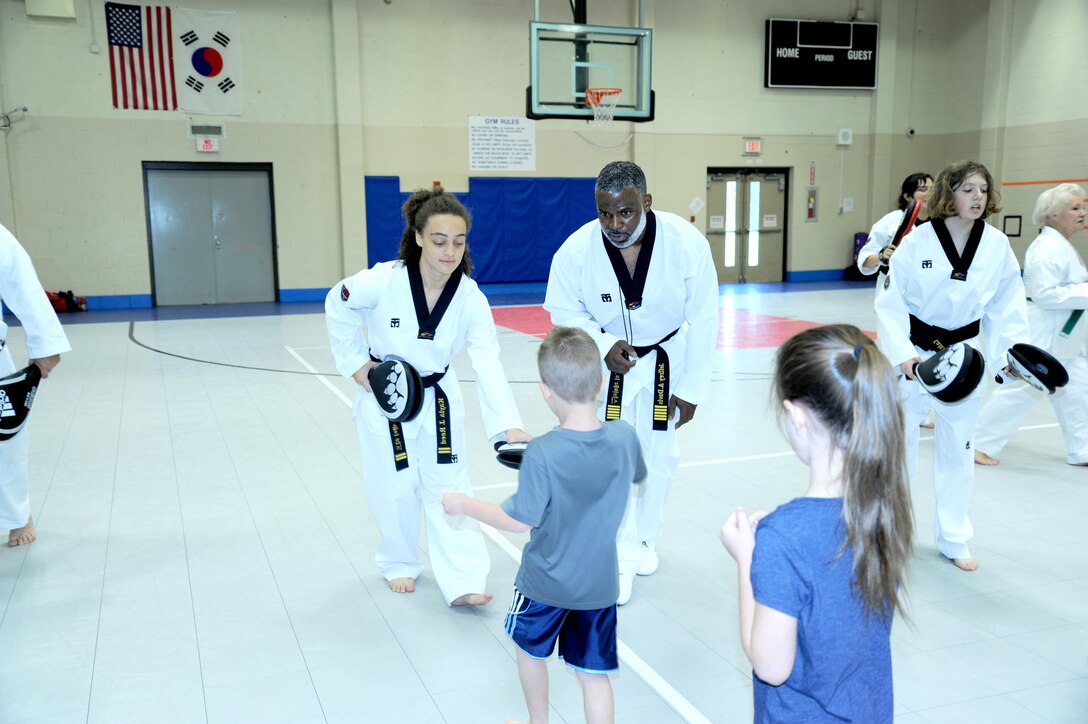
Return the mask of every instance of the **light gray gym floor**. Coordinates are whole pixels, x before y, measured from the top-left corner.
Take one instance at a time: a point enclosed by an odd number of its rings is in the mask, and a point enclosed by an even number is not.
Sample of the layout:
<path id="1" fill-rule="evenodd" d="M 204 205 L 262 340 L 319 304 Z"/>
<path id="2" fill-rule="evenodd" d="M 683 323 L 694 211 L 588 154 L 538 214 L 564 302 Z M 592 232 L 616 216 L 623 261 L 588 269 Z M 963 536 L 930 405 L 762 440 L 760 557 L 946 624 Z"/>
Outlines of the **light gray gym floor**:
<path id="1" fill-rule="evenodd" d="M 502 624 L 524 535 L 488 538 L 493 604 L 479 609 L 448 609 L 426 570 L 412 595 L 392 594 L 371 562 L 377 535 L 366 505 L 349 407 L 352 385 L 339 378 L 297 373 L 333 371 L 321 314 L 134 322 L 130 333 L 144 345 L 202 362 L 157 353 L 131 342 L 128 321 L 68 325 L 73 350 L 43 385 L 31 419 L 32 508 L 40 538 L 29 547 L 0 550 L 0 723 L 94 722 L 488 723 L 525 715 L 513 654 Z M 919 542 L 909 585 L 913 625 L 894 623 L 893 647 L 897 723 L 1088 722 L 1088 470 L 1068 466 L 1052 410 L 1044 401 L 1001 455 L 1002 466 L 977 470 L 972 509 L 980 571 L 966 574 L 939 558 L 932 544 L 931 444 L 923 436 L 914 498 Z M 872 290 L 864 288 L 723 295 L 723 347 L 716 356 L 711 396 L 679 436 L 683 455 L 659 541 L 660 571 L 637 580 L 633 600 L 619 613 L 622 671 L 613 678 L 618 723 L 750 722 L 752 713 L 750 670 L 738 641 L 735 566 L 718 541 L 717 529 L 734 506 L 772 507 L 804 491 L 807 472 L 789 450 L 767 402 L 772 348 L 731 347 L 738 324 L 753 313 L 824 323 L 846 320 L 873 330 Z M 500 328 L 503 359 L 528 430 L 540 434 L 555 424 L 535 385 L 536 337 Z M 512 491 L 517 476 L 495 462 L 481 431 L 472 372 L 463 353 L 454 364 L 466 392 L 471 472 L 480 497 L 498 502 Z M 583 722 L 577 679 L 557 663 L 552 668 L 552 722 Z M 25 355 L 21 329 L 10 330 L 14 356 Z"/>

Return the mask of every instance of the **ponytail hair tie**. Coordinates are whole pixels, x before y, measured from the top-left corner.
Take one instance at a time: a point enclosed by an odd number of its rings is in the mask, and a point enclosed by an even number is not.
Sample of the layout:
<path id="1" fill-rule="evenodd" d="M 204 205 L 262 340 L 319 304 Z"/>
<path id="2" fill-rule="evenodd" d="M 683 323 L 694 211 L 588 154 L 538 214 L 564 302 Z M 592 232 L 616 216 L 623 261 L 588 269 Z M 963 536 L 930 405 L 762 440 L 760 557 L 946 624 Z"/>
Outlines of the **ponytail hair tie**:
<path id="1" fill-rule="evenodd" d="M 859 343 L 854 346 L 853 353 L 854 359 L 860 361 L 860 357 L 861 351 L 863 344 Z"/>

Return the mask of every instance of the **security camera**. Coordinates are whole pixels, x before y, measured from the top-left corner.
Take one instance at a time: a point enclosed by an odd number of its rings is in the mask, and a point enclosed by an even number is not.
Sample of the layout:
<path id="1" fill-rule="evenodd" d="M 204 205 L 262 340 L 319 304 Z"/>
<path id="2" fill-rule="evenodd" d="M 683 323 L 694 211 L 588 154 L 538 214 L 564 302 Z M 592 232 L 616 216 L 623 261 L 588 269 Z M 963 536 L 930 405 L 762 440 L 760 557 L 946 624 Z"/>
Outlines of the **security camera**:
<path id="1" fill-rule="evenodd" d="M 914 136 L 916 132 L 915 128 L 909 126 L 906 130 L 906 136 L 908 137 L 912 137 Z"/>

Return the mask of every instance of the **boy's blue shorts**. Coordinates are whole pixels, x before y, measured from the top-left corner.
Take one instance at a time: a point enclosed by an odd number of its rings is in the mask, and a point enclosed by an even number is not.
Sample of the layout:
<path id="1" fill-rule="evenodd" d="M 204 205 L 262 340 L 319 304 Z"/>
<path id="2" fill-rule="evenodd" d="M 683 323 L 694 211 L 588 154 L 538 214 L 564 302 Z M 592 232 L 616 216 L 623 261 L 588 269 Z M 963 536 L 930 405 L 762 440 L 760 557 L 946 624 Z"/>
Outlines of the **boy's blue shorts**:
<path id="1" fill-rule="evenodd" d="M 618 671 L 616 626 L 617 620 L 615 604 L 606 608 L 590 610 L 573 610 L 554 607 L 531 600 L 515 587 L 512 602 L 505 619 L 505 629 L 517 645 L 532 658 L 547 659 L 552 654 L 558 641 L 560 658 L 573 668 L 590 674 L 605 674 Z"/>

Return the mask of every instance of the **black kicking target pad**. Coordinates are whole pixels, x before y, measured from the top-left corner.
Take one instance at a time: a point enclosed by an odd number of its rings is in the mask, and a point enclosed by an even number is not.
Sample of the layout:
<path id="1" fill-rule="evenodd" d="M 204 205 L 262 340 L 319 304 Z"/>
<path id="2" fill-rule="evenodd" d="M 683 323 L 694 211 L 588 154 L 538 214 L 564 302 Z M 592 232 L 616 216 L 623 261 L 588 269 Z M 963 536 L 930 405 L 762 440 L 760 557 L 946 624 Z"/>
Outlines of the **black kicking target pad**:
<path id="1" fill-rule="evenodd" d="M 372 391 L 383 415 L 394 422 L 403 422 L 412 420 L 418 415 L 422 407 L 424 394 L 421 379 L 416 369 L 406 362 L 399 360 L 388 360 L 375 366 L 369 371 L 368 376 Z"/>
<path id="2" fill-rule="evenodd" d="M 527 442 L 497 442 L 494 446 L 497 453 L 496 458 L 500 463 L 513 469 L 520 469 L 524 453 L 528 444 Z"/>
<path id="3" fill-rule="evenodd" d="M 981 354 L 968 344 L 960 342 L 949 346 L 915 366 L 915 378 L 925 390 L 939 400 L 950 404 L 960 402 L 969 396 L 977 387 L 983 377 L 984 365 Z"/>
<path id="4" fill-rule="evenodd" d="M 1007 356 L 1010 364 L 1027 383 L 1040 390 L 1049 394 L 1053 394 L 1057 388 L 1065 386 L 1070 380 L 1067 371 L 1057 358 L 1041 348 L 1028 344 L 1014 344 L 1008 351 Z"/>
<path id="5" fill-rule="evenodd" d="M 13 437 L 23 429 L 27 421 L 41 377 L 41 370 L 35 363 L 0 379 L 0 443 Z"/>

